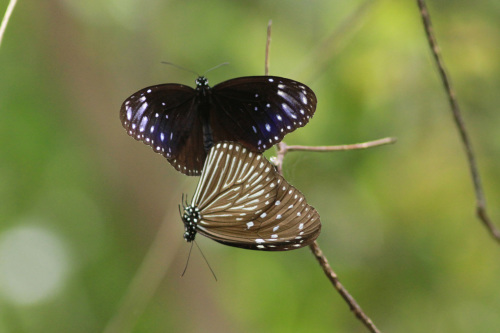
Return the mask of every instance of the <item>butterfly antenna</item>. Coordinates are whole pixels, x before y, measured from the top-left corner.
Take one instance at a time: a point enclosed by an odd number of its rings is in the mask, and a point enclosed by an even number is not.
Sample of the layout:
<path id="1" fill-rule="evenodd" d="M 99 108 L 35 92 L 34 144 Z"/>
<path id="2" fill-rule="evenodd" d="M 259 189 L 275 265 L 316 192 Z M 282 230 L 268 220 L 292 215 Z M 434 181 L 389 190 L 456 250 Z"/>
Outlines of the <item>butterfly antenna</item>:
<path id="1" fill-rule="evenodd" d="M 212 273 L 214 277 L 215 281 L 217 281 L 217 278 L 214 272 L 205 256 L 202 251 L 198 244 L 193 239 L 193 241 L 196 245 L 205 261 L 207 264 L 207 265 Z"/>
<path id="2" fill-rule="evenodd" d="M 229 63 L 230 62 L 226 62 L 222 63 L 214 67 L 209 69 L 203 73 L 203 77 L 204 76 L 209 72 L 225 65 L 228 65 Z"/>
<path id="3" fill-rule="evenodd" d="M 187 269 L 190 258 L 191 252 L 192 252 L 193 244 L 192 242 L 191 245 L 188 256 L 185 267 L 182 274 L 181 273 L 181 277 L 183 277 Z"/>
<path id="4" fill-rule="evenodd" d="M 199 78 L 200 74 L 196 72 L 191 70 L 175 64 L 174 63 L 162 61 L 161 63 L 164 64 L 173 66 L 181 70 L 183 70 L 194 74 L 198 76 Z"/>

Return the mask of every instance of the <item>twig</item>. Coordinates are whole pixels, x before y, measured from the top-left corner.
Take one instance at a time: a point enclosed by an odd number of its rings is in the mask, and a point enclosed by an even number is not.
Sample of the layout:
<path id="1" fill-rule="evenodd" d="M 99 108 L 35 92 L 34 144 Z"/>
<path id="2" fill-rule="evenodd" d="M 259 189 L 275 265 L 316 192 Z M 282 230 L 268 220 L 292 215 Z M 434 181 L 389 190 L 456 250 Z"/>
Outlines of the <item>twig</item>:
<path id="1" fill-rule="evenodd" d="M 324 272 L 335 288 L 346 302 L 351 310 L 360 321 L 373 333 L 378 333 L 380 332 L 369 317 L 364 312 L 354 299 L 340 282 L 336 274 L 330 266 L 327 259 L 323 254 L 317 242 L 315 241 L 310 246 L 311 251 L 318 261 Z M 362 149 L 388 144 L 396 142 L 396 138 L 384 138 L 382 139 L 356 144 L 333 146 L 288 146 L 285 142 L 280 142 L 277 146 L 278 149 L 277 156 L 274 162 L 277 167 L 280 174 L 282 174 L 282 166 L 285 155 L 290 151 L 314 151 L 318 152 L 335 151 Z"/>
<path id="2" fill-rule="evenodd" d="M 373 333 L 381 333 L 379 331 L 371 320 L 363 311 L 354 299 L 340 282 L 337 276 L 330 266 L 327 259 L 323 254 L 319 246 L 315 240 L 310 246 L 311 251 L 318 261 L 324 272 L 332 283 L 334 287 L 348 304 L 348 305 L 358 319 Z M 335 146 L 318 146 L 314 147 L 300 146 L 287 146 L 285 142 L 280 142 L 277 146 L 278 150 L 277 157 L 274 162 L 277 167 L 280 174 L 282 174 L 282 166 L 285 155 L 289 151 L 326 151 L 343 150 L 362 149 L 395 142 L 395 138 L 386 138 L 378 140 L 358 144 Z M 272 22 L 270 19 L 268 26 L 267 35 L 265 63 L 265 75 L 269 75 L 269 52 L 271 37 L 271 26 Z"/>
<path id="3" fill-rule="evenodd" d="M 268 24 L 267 33 L 266 47 L 265 54 L 265 74 L 266 76 L 269 75 L 270 58 L 270 54 L 271 36 L 272 20 L 269 20 Z"/>
<path id="4" fill-rule="evenodd" d="M 350 294 L 340 282 L 336 274 L 332 269 L 329 264 L 327 258 L 323 254 L 319 246 L 315 240 L 309 247 L 323 269 L 324 272 L 327 276 L 335 288 L 344 299 L 349 306 L 351 310 L 359 320 L 361 320 L 368 329 L 373 333 L 381 333 L 369 317 L 365 314 L 361 308 Z"/>
<path id="5" fill-rule="evenodd" d="M 313 254 L 315 256 L 323 270 L 335 288 L 348 304 L 350 308 L 355 314 L 357 318 L 361 320 L 364 325 L 373 333 L 378 333 L 380 332 L 373 323 L 370 318 L 366 316 L 361 308 L 354 299 L 339 281 L 337 276 L 330 266 L 327 259 L 323 254 L 319 246 L 315 240 L 310 246 Z M 331 146 L 316 147 L 298 146 L 287 146 L 286 143 L 282 142 L 277 145 L 278 150 L 275 162 L 279 173 L 282 174 L 282 166 L 284 157 L 288 151 L 302 151 L 306 150 L 317 151 L 325 151 L 342 150 L 367 148 L 373 146 L 395 142 L 395 139 L 389 138 L 378 140 L 375 141 L 378 143 L 370 142 L 353 145 Z M 267 36 L 265 62 L 265 75 L 269 75 L 269 52 L 271 37 L 271 27 L 272 21 L 269 21 L 267 32 Z"/>
<path id="6" fill-rule="evenodd" d="M 287 152 L 292 151 L 314 151 L 318 152 L 341 151 L 363 149 L 394 143 L 396 142 L 396 138 L 387 137 L 380 139 L 361 143 L 346 145 L 324 146 L 304 146 L 296 145 L 288 146 L 285 142 L 280 142 L 277 146 L 278 150 L 276 160 L 276 164 L 280 173 L 283 172 L 281 168 L 283 163 L 283 159 Z"/>
<path id="7" fill-rule="evenodd" d="M 15 6 L 17 2 L 17 0 L 11 0 L 7 8 L 4 16 L 2 20 L 2 22 L 0 26 L 0 45 L 1 47 L 2 40 L 8 23 Z"/>
<path id="8" fill-rule="evenodd" d="M 439 71 L 440 76 L 448 97 L 455 124 L 459 132 L 466 154 L 468 162 L 475 193 L 476 201 L 476 214 L 486 227 L 494 239 L 500 243 L 500 231 L 494 225 L 487 214 L 486 205 L 486 201 L 484 196 L 479 173 L 473 150 L 457 100 L 455 92 L 452 86 L 451 81 L 445 69 L 444 63 L 442 59 L 440 49 L 435 38 L 428 9 L 424 0 L 417 0 L 429 44 Z"/>

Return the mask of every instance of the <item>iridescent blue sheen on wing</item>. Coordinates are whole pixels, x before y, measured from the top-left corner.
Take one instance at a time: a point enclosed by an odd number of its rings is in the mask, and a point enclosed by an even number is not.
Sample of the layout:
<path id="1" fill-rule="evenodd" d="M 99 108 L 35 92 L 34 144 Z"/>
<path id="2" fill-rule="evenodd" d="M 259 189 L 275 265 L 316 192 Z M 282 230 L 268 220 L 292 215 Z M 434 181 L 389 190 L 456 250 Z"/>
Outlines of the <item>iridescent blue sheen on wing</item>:
<path id="1" fill-rule="evenodd" d="M 298 82 L 286 78 L 266 76 L 256 76 L 252 77 L 245 77 L 229 80 L 214 86 L 212 94 L 215 107 L 214 114 L 211 118 L 211 125 L 214 130 L 215 141 L 238 141 L 251 150 L 261 152 L 280 142 L 286 134 L 291 132 L 297 128 L 305 125 L 314 114 L 317 102 L 314 92 L 306 86 Z"/>

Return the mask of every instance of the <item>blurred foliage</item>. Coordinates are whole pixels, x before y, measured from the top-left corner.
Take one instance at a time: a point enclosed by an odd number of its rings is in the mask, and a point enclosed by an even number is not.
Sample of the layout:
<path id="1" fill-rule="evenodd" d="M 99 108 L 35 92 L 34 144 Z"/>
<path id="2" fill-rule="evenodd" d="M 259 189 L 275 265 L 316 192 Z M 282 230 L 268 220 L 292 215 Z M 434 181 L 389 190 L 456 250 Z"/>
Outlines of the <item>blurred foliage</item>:
<path id="1" fill-rule="evenodd" d="M 388 136 L 399 138 L 395 145 L 360 151 L 329 153 L 290 153 L 285 160 L 285 177 L 305 194 L 322 216 L 323 230 L 318 241 L 340 279 L 383 332 L 492 332 L 500 326 L 499 248 L 474 215 L 474 200 L 468 168 L 426 40 L 416 4 L 412 1 L 373 1 L 326 47 L 324 41 L 356 11 L 363 1 L 162 1 L 156 0 L 18 1 L 0 51 L 0 332 L 155 332 L 366 332 L 329 283 L 307 249 L 285 253 L 267 253 L 230 248 L 198 236 L 199 243 L 220 280 L 216 283 L 198 251 L 194 249 L 186 275 L 180 278 L 190 247 L 183 242 L 178 207 L 182 193 L 193 193 L 197 180 L 180 175 L 158 154 L 127 136 L 117 117 L 121 102 L 132 93 L 151 84 L 172 82 L 194 85 L 194 75 L 160 63 L 165 60 L 201 72 L 227 60 L 231 64 L 208 73 L 212 84 L 237 76 L 263 74 L 267 21 L 272 18 L 271 74 L 289 77 L 304 82 L 318 94 L 318 112 L 307 126 L 285 137 L 288 144 L 326 145 L 361 142 Z M 472 137 L 493 219 L 500 225 L 500 139 L 498 135 L 500 74 L 500 6 L 498 1 L 428 1 L 437 35 Z M 1 0 L 2 12 L 8 0 Z"/>

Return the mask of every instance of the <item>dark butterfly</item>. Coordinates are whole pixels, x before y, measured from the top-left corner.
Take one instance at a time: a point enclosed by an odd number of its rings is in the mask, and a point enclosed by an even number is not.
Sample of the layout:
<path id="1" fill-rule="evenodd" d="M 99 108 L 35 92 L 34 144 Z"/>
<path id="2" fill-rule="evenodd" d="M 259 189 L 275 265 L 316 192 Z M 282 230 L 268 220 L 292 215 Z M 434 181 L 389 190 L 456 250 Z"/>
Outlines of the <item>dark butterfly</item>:
<path id="1" fill-rule="evenodd" d="M 305 125 L 314 114 L 317 102 L 314 92 L 303 84 L 286 78 L 266 76 L 240 77 L 220 83 L 212 88 L 208 86 L 208 80 L 201 75 L 196 81 L 196 89 L 180 84 L 163 84 L 145 88 L 135 93 L 125 100 L 121 107 L 120 118 L 129 135 L 149 145 L 157 152 L 163 155 L 179 171 L 188 175 L 200 175 L 208 151 L 214 142 L 227 141 L 237 141 L 252 151 L 261 152 L 280 142 L 287 133 Z"/>
<path id="2" fill-rule="evenodd" d="M 203 171 L 191 204 L 184 204 L 184 212 L 182 218 L 185 228 L 184 238 L 189 242 L 193 241 L 197 233 L 201 234 L 223 244 L 253 250 L 277 251 L 290 250 L 307 246 L 318 237 L 321 227 L 319 215 L 315 209 L 307 204 L 303 194 L 291 185 L 278 173 L 273 165 L 261 153 L 254 153 L 237 143 L 221 142 L 212 147 L 206 159 Z"/>

